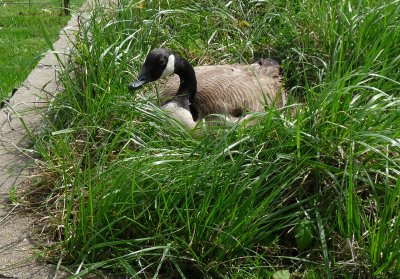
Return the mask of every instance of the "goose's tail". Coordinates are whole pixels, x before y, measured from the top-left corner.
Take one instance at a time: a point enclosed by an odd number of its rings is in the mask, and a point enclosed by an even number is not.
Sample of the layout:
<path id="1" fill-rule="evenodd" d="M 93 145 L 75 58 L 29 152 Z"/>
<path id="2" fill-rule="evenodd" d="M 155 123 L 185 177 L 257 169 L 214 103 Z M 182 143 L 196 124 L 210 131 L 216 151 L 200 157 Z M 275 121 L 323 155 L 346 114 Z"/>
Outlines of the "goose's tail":
<path id="1" fill-rule="evenodd" d="M 284 75 L 283 69 L 279 63 L 275 59 L 267 58 L 260 58 L 258 62 L 261 68 L 262 67 L 268 68 L 270 69 L 266 69 L 274 79 L 276 79 L 282 82 Z M 280 103 L 280 107 L 284 107 L 286 104 L 286 92 L 283 86 L 282 86 L 279 93 L 280 95 L 281 102 Z"/>
<path id="2" fill-rule="evenodd" d="M 260 60 L 258 62 L 259 65 L 262 66 L 266 67 L 273 66 L 279 66 L 280 68 L 280 64 L 275 60 L 270 58 L 263 59 L 265 58 L 260 58 Z"/>

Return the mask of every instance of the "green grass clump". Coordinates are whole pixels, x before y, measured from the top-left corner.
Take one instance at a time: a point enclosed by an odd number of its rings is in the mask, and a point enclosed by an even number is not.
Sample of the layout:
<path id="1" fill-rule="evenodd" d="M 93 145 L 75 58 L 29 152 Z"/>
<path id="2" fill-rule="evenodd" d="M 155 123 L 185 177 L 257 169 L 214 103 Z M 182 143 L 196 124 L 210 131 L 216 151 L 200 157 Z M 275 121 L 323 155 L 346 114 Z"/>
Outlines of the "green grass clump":
<path id="1" fill-rule="evenodd" d="M 4 98 L 10 98 L 13 88 L 18 88 L 38 62 L 48 48 L 42 29 L 43 25 L 48 32 L 52 42 L 57 40 L 60 30 L 68 21 L 70 17 L 61 15 L 61 2 L 52 0 L 48 1 L 32 0 L 30 6 L 27 1 L 0 1 L 0 48 L 1 52 L 0 59 L 0 100 Z M 72 8 L 76 7 L 84 2 L 81 0 L 71 2 Z M 25 4 L 17 4 L 22 2 Z"/>
<path id="2" fill-rule="evenodd" d="M 121 2 L 112 10 L 96 9 L 81 27 L 72 61 L 65 69 L 63 79 L 65 94 L 58 95 L 48 114 L 46 127 L 36 141 L 44 181 L 39 184 L 46 192 L 45 213 L 51 217 L 51 230 L 57 243 L 53 250 L 63 262 L 72 266 L 76 278 L 97 269 L 104 269 L 135 278 L 289 278 L 317 278 L 360 277 L 393 278 L 400 275 L 399 156 L 400 6 L 398 1 L 291 1 L 281 2 L 251 1 L 171 1 Z M 282 62 L 289 99 L 288 106 L 282 109 L 270 108 L 255 116 L 257 123 L 251 126 L 239 125 L 208 128 L 200 132 L 187 131 L 161 111 L 154 101 L 157 85 L 149 85 L 139 93 L 131 94 L 127 89 L 149 50 L 161 46 L 171 48 L 189 59 L 193 64 L 248 63 L 255 57 L 276 57 Z"/>

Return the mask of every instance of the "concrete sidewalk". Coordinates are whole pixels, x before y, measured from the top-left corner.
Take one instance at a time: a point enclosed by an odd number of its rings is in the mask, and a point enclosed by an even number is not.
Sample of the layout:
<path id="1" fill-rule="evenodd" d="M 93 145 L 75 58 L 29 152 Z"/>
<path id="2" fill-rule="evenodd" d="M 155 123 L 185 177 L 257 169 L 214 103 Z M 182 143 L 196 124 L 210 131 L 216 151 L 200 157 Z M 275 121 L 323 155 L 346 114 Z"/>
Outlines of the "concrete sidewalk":
<path id="1" fill-rule="evenodd" d="M 6 106 L 0 111 L 0 278 L 38 279 L 51 278 L 67 278 L 67 273 L 56 270 L 55 266 L 37 262 L 35 255 L 34 246 L 30 238 L 33 221 L 31 217 L 17 214 L 9 203 L 8 198 L 10 190 L 24 181 L 29 173 L 32 166 L 32 150 L 30 150 L 28 134 L 26 127 L 31 131 L 35 132 L 39 126 L 51 98 L 58 92 L 63 91 L 58 82 L 59 64 L 53 53 L 49 51 L 30 74 L 24 83 L 17 91 Z M 60 33 L 59 39 L 54 45 L 55 52 L 59 54 L 60 59 L 65 63 L 72 47 L 73 34 L 77 31 L 78 23 L 78 14 L 74 14 L 68 24 Z M 79 13 L 79 17 L 92 8 L 90 4 L 85 4 Z"/>

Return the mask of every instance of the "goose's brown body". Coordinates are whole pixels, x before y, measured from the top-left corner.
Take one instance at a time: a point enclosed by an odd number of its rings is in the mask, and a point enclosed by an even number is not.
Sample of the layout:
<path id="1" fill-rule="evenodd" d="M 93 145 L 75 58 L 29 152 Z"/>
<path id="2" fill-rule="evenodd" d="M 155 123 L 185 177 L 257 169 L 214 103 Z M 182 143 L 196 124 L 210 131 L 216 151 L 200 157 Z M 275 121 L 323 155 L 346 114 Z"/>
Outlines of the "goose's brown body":
<path id="1" fill-rule="evenodd" d="M 240 121 L 247 111 L 254 112 L 264 111 L 265 106 L 274 105 L 279 108 L 285 105 L 286 96 L 282 86 L 281 68 L 275 60 L 269 59 L 260 59 L 259 63 L 248 65 L 218 65 L 193 67 L 187 60 L 170 50 L 161 48 L 150 51 L 147 56 L 138 77 L 127 87 L 131 90 L 135 90 L 150 82 L 175 74 L 166 84 L 161 96 L 162 109 L 166 111 L 174 118 L 189 128 L 194 128 L 198 120 L 207 117 L 207 121 L 214 119 L 208 115 L 222 115 L 225 119 L 233 122 Z M 215 116 L 217 120 L 221 116 Z"/>
<path id="2" fill-rule="evenodd" d="M 197 109 L 200 119 L 210 114 L 223 114 L 231 118 L 238 118 L 247 112 L 245 111 L 258 112 L 264 111 L 264 106 L 273 104 L 278 108 L 284 106 L 286 101 L 285 93 L 282 87 L 282 82 L 281 69 L 279 65 L 271 63 L 271 60 L 261 60 L 262 63 L 256 63 L 249 65 L 222 65 L 202 66 L 194 67 L 197 81 L 197 91 L 192 105 Z M 180 79 L 176 74 L 167 82 L 161 95 L 163 98 L 162 104 L 166 103 L 170 100 L 176 97 L 180 83 Z"/>

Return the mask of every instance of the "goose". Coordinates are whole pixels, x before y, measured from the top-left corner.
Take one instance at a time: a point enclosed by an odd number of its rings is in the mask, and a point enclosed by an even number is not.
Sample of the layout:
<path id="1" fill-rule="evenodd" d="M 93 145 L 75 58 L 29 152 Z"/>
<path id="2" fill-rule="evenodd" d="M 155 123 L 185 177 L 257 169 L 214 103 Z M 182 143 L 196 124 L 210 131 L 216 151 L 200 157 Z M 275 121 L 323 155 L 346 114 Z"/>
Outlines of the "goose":
<path id="1" fill-rule="evenodd" d="M 131 91 L 140 88 L 146 84 L 176 74 L 175 76 L 169 79 L 160 95 L 163 97 L 161 101 L 161 108 L 188 128 L 194 128 L 199 120 L 211 115 L 222 114 L 230 122 L 235 122 L 243 118 L 247 112 L 263 112 L 266 105 L 274 105 L 279 108 L 285 105 L 286 99 L 282 84 L 281 66 L 273 59 L 262 59 L 257 63 L 246 65 L 237 64 L 202 66 L 193 67 L 188 61 L 171 50 L 161 48 L 150 51 L 146 58 L 138 76 L 128 87 Z"/>

